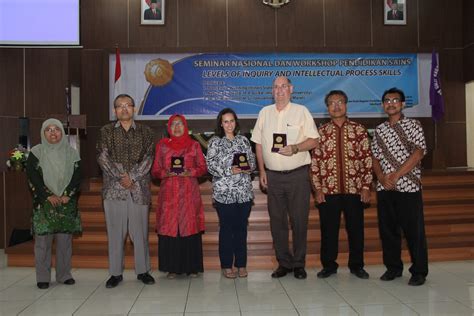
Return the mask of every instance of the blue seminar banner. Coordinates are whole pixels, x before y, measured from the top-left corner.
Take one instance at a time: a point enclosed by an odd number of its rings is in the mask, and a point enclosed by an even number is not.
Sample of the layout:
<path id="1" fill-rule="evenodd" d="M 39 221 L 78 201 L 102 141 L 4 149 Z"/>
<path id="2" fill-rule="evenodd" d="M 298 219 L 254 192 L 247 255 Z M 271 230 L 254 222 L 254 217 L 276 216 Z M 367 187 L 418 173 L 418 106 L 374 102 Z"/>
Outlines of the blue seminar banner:
<path id="1" fill-rule="evenodd" d="M 418 54 L 323 54 L 301 53 L 243 53 L 239 54 L 219 53 L 212 54 L 123 54 L 121 58 L 124 93 L 129 93 L 137 100 L 137 119 L 167 119 L 170 115 L 179 113 L 191 118 L 215 118 L 218 112 L 225 107 L 232 107 L 241 118 L 256 118 L 262 107 L 273 103 L 272 94 L 272 82 L 276 76 L 285 76 L 290 78 L 294 86 L 292 101 L 306 106 L 314 117 L 325 117 L 327 112 L 323 97 L 331 90 L 344 90 L 349 97 L 348 110 L 350 117 L 378 117 L 383 116 L 380 99 L 384 91 L 392 87 L 402 88 L 406 95 L 406 105 L 414 116 L 429 116 L 431 112 L 419 103 L 419 72 L 429 72 L 429 64 L 426 70 L 420 68 Z M 115 55 L 110 56 L 111 79 L 115 66 Z"/>

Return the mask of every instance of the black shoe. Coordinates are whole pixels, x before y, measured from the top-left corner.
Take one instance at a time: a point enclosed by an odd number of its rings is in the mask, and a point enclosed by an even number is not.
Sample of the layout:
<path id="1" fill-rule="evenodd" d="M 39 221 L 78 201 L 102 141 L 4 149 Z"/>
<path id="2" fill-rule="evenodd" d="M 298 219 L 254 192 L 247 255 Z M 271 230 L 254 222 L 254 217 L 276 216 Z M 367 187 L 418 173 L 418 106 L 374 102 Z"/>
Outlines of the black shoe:
<path id="1" fill-rule="evenodd" d="M 37 285 L 38 288 L 41 289 L 48 289 L 49 287 L 49 283 L 47 282 L 38 282 Z"/>
<path id="2" fill-rule="evenodd" d="M 408 284 L 412 286 L 419 286 L 424 284 L 426 280 L 426 277 L 422 275 L 412 275 L 410 279 L 409 280 Z"/>
<path id="3" fill-rule="evenodd" d="M 299 268 L 294 268 L 294 277 L 298 279 L 305 279 L 307 278 L 307 274 L 304 268 L 302 267 L 297 267 Z"/>
<path id="4" fill-rule="evenodd" d="M 369 274 L 362 268 L 355 270 L 351 270 L 349 271 L 357 277 L 361 279 L 367 279 L 369 278 Z"/>
<path id="5" fill-rule="evenodd" d="M 284 267 L 283 266 L 279 266 L 271 275 L 272 278 L 279 278 L 287 275 L 287 273 L 289 273 L 293 271 L 293 269 Z"/>
<path id="6" fill-rule="evenodd" d="M 320 278 L 326 278 L 332 275 L 337 273 L 337 270 L 333 270 L 324 268 L 319 272 L 317 273 L 317 277 Z"/>
<path id="7" fill-rule="evenodd" d="M 67 285 L 71 285 L 75 284 L 75 280 L 73 278 L 69 278 L 71 279 L 67 279 L 66 281 L 62 282 Z"/>
<path id="8" fill-rule="evenodd" d="M 113 288 L 117 286 L 123 279 L 122 275 L 118 275 L 120 276 L 111 276 L 106 283 L 106 288 Z"/>
<path id="9" fill-rule="evenodd" d="M 155 282 L 154 278 L 147 272 L 145 273 L 139 274 L 137 275 L 137 279 L 142 281 L 144 284 L 149 285 L 154 284 Z"/>
<path id="10" fill-rule="evenodd" d="M 393 280 L 398 277 L 400 277 L 402 276 L 402 272 L 400 271 L 387 270 L 380 278 L 380 280 L 385 281 L 389 281 Z"/>

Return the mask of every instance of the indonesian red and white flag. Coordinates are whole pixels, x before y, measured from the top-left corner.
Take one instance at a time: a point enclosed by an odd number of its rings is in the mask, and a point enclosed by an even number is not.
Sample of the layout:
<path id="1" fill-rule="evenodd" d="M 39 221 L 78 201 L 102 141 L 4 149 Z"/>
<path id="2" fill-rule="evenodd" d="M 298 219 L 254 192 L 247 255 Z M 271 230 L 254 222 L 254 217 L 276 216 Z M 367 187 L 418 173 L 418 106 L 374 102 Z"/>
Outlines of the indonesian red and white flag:
<path id="1" fill-rule="evenodd" d="M 120 52 L 118 47 L 116 47 L 115 66 L 114 82 L 113 93 L 113 101 L 119 95 L 123 93 L 124 93 L 122 86 L 122 73 L 120 56 Z M 114 104 L 111 104 L 110 110 L 111 112 L 111 118 L 115 119 Z"/>
<path id="2" fill-rule="evenodd" d="M 121 85 L 122 80 L 121 79 L 121 67 L 120 52 L 118 46 L 116 49 L 115 72 L 114 91 L 114 98 L 123 92 Z"/>

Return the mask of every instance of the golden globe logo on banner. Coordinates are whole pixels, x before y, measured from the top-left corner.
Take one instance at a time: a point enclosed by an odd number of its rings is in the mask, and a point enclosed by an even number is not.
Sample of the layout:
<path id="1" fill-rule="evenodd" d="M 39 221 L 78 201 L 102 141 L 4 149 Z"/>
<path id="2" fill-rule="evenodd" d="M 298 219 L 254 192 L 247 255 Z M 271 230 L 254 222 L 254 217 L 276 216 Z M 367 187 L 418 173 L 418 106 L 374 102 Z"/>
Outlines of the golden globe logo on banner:
<path id="1" fill-rule="evenodd" d="M 286 4 L 290 2 L 290 0 L 263 0 L 263 3 L 277 9 Z"/>

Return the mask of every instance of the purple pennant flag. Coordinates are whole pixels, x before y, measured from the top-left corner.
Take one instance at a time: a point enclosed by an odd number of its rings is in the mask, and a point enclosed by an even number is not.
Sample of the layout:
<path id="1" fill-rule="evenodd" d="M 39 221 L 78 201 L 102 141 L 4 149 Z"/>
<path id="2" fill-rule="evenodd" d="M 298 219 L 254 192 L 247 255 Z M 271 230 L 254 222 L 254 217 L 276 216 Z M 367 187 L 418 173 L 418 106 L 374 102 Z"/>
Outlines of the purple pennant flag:
<path id="1" fill-rule="evenodd" d="M 435 122 L 439 122 L 443 118 L 444 114 L 444 101 L 442 93 L 441 86 L 437 53 L 433 49 L 432 56 L 431 70 L 430 87 L 430 104 L 432 107 L 432 118 Z"/>

